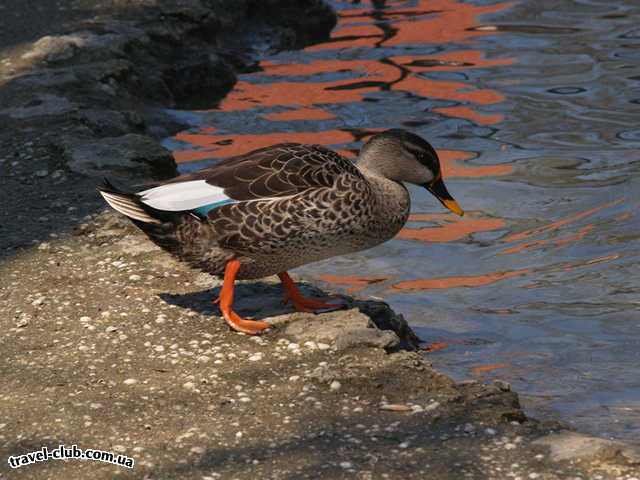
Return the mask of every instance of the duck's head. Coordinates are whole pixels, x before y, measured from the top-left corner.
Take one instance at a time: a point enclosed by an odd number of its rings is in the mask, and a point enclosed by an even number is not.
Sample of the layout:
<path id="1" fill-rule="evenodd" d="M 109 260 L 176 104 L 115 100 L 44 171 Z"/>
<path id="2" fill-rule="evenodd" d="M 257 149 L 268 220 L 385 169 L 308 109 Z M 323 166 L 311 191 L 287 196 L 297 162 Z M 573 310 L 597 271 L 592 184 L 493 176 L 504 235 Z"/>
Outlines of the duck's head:
<path id="1" fill-rule="evenodd" d="M 437 154 L 431 145 L 419 136 L 401 129 L 391 129 L 373 136 L 361 149 L 357 165 L 394 181 L 410 183 L 424 187 L 431 193 L 446 207 L 458 215 L 463 215 L 463 211 L 447 190 L 442 179 L 440 164 Z"/>

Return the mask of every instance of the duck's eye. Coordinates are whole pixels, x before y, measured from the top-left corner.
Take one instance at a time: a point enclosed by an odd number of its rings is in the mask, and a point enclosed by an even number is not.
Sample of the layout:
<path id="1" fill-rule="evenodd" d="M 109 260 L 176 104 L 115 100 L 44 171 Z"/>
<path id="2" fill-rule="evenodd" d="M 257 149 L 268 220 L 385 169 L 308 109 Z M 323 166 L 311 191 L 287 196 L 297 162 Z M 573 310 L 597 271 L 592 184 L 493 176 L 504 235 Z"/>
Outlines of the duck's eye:
<path id="1" fill-rule="evenodd" d="M 417 160 L 421 161 L 425 154 L 425 152 L 421 150 L 411 149 L 412 148 L 407 148 L 407 151 L 414 156 Z"/>

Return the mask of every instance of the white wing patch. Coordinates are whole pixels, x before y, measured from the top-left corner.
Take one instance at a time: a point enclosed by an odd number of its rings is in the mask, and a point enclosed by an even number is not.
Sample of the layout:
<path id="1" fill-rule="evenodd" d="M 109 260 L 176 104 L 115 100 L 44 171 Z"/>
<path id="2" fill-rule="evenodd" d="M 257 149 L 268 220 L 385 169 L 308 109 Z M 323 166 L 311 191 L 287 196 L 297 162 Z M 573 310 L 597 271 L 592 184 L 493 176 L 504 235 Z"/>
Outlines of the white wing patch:
<path id="1" fill-rule="evenodd" d="M 147 205 L 159 210 L 170 211 L 182 211 L 195 209 L 212 204 L 225 203 L 234 201 L 224 194 L 224 189 L 209 184 L 204 180 L 193 180 L 184 182 L 170 183 L 139 192 L 140 200 Z"/>

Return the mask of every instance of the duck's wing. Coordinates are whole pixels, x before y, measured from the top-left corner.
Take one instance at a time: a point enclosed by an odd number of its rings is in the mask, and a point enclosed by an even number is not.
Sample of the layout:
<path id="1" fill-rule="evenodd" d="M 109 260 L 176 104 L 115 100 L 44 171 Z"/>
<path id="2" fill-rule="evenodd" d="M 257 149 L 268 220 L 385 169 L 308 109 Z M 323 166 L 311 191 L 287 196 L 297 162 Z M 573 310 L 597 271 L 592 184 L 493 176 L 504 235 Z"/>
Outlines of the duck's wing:
<path id="1" fill-rule="evenodd" d="M 319 145 L 307 145 L 287 143 L 268 147 L 225 160 L 211 167 L 195 172 L 183 175 L 146 189 L 138 193 L 143 203 L 159 210 L 172 211 L 180 211 L 193 210 L 200 214 L 204 214 L 213 208 L 224 204 L 251 200 L 279 198 L 293 195 L 310 189 L 330 187 L 340 178 L 344 181 L 346 177 L 358 181 L 363 177 L 351 161 L 339 154 Z"/>

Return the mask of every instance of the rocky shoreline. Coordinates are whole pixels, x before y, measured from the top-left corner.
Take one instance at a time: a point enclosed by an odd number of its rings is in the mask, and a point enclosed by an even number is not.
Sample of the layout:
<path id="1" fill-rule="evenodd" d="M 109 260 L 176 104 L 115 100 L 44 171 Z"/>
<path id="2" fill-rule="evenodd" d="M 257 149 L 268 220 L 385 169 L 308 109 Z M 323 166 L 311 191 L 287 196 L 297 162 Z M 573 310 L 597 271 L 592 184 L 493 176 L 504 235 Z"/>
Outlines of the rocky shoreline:
<path id="1" fill-rule="evenodd" d="M 238 314 L 268 320 L 275 327 L 261 338 L 229 332 L 212 302 L 219 290 L 220 281 L 189 269 L 156 248 L 121 216 L 106 210 L 94 187 L 104 175 L 127 184 L 176 174 L 172 155 L 156 141 L 182 127 L 162 114 L 165 108 L 208 106 L 231 88 L 238 72 L 256 67 L 250 53 L 239 46 L 260 40 L 276 48 L 297 48 L 327 35 L 336 18 L 321 1 L 114 0 L 104 7 L 88 1 L 51 2 L 50 22 L 34 20 L 28 38 L 1 37 L 0 86 L 0 266 L 0 308 L 3 391 L 0 397 L 0 478 L 143 478 L 147 479 L 280 478 L 451 478 L 578 478 L 640 478 L 640 455 L 626 445 L 570 432 L 559 424 L 543 424 L 526 417 L 507 383 L 452 382 L 415 351 L 417 339 L 405 321 L 384 303 L 348 298 L 349 309 L 318 315 L 296 313 L 280 303 L 282 291 L 273 279 L 238 284 Z M 6 459 L 62 444 L 110 451 L 134 459 L 134 469 L 94 461 L 50 460 L 12 470 Z M 18 1 L 2 10 L 26 21 L 36 13 Z M 11 34 L 8 15 L 0 29 Z M 326 295 L 306 284 L 309 295 Z"/>

